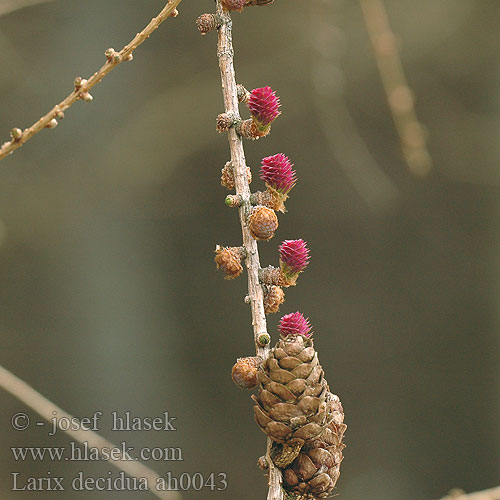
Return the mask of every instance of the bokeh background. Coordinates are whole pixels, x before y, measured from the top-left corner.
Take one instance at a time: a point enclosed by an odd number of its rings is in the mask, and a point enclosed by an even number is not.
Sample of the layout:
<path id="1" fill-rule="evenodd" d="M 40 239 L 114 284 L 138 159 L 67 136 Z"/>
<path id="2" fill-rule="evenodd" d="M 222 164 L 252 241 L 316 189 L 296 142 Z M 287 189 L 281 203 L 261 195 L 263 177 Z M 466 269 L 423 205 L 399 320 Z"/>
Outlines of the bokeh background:
<path id="1" fill-rule="evenodd" d="M 417 99 L 416 110 L 428 130 L 433 169 L 425 178 L 412 175 L 404 161 L 357 0 L 276 0 L 272 6 L 251 8 L 233 18 L 237 79 L 249 88 L 270 85 L 280 94 L 283 112 L 267 139 L 245 144 L 247 160 L 256 173 L 261 157 L 283 151 L 294 161 L 299 178 L 274 241 L 260 245 L 262 265 L 274 264 L 280 239 L 305 238 L 311 247 L 312 261 L 296 288 L 288 289 L 282 313 L 301 311 L 311 318 L 321 359 L 332 389 L 343 401 L 348 429 L 344 462 L 337 492 L 343 500 L 432 500 L 456 486 L 470 492 L 500 484 L 499 242 L 500 142 L 499 3 L 495 0 L 386 0 L 392 30 L 400 37 L 403 66 Z M 220 170 L 229 157 L 227 139 L 215 132 L 215 116 L 223 110 L 214 33 L 201 38 L 193 23 L 198 14 L 213 9 L 213 1 L 182 2 L 178 19 L 167 21 L 135 54 L 134 62 L 117 67 L 93 92 L 92 104 L 76 103 L 56 130 L 42 132 L 0 165 L 0 363 L 77 417 L 104 411 L 100 432 L 109 439 L 135 446 L 183 447 L 184 462 L 148 463 L 161 474 L 227 472 L 229 487 L 225 492 L 185 491 L 184 499 L 226 498 L 265 499 L 267 483 L 255 463 L 264 450 L 265 438 L 253 421 L 249 394 L 234 387 L 229 374 L 236 357 L 253 354 L 249 307 L 244 302 L 246 279 L 225 282 L 215 268 L 212 255 L 216 244 L 239 245 L 241 236 L 235 212 L 223 206 L 226 192 L 219 184 Z M 162 8 L 162 1 L 59 0 L 20 9 L 0 17 L 0 129 L 5 141 L 12 126 L 27 127 L 70 92 L 76 75 L 88 77 L 102 64 L 106 47 L 120 48 Z M 34 476 L 84 474 L 104 477 L 115 468 L 106 463 L 14 462 L 10 446 L 67 446 L 67 436 L 50 437 L 37 428 L 22 433 L 11 430 L 10 417 L 27 408 L 2 390 L 0 394 L 0 494 L 3 499 L 153 498 L 149 492 L 11 492 L 11 471 Z M 177 418 L 177 432 L 110 432 L 109 412 L 131 410 L 137 416 L 155 416 L 167 411 Z M 278 315 L 269 318 L 269 330 L 275 339 Z"/>

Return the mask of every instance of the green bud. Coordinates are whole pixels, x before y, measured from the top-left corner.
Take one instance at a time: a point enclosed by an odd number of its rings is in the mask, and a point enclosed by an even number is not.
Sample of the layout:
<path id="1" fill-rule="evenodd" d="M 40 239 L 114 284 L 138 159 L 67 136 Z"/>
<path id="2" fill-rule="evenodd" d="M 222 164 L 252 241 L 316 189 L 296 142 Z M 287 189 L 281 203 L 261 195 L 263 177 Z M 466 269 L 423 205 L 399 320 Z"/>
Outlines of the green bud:
<path id="1" fill-rule="evenodd" d="M 267 345 L 270 343 L 271 339 L 270 335 L 267 333 L 263 333 L 258 335 L 258 344 L 262 347 Z"/>

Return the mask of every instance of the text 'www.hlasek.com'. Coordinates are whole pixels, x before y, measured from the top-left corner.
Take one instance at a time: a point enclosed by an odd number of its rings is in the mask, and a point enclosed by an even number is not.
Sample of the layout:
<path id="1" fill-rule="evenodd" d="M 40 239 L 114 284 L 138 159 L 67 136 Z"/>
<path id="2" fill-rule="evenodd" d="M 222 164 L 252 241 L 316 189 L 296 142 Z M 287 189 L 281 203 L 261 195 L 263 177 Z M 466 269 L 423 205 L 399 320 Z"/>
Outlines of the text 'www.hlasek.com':
<path id="1" fill-rule="evenodd" d="M 130 472 L 130 468 L 122 465 L 132 462 L 185 462 L 182 447 L 177 446 L 133 447 L 126 441 L 121 441 L 117 444 L 108 443 L 94 433 L 101 431 L 101 422 L 110 420 L 109 430 L 115 432 L 177 432 L 176 417 L 170 416 L 167 410 L 159 416 L 153 417 L 134 416 L 130 410 L 120 411 L 113 411 L 104 418 L 104 412 L 98 411 L 88 417 L 80 418 L 61 416 L 54 412 L 50 422 L 37 420 L 22 411 L 11 416 L 11 425 L 14 430 L 21 432 L 39 428 L 47 431 L 48 436 L 55 436 L 62 431 L 78 439 L 69 441 L 65 446 L 11 446 L 10 450 L 15 463 L 24 464 L 19 470 L 11 472 L 11 491 L 117 491 L 185 491 L 189 490 L 220 491 L 227 489 L 227 474 L 223 472 L 187 472 L 175 473 L 168 471 L 154 477 L 118 471 L 107 471 L 97 476 L 89 474 L 82 470 L 69 475 L 57 473 L 57 463 L 66 462 L 109 462 Z M 43 462 L 50 464 L 51 470 L 35 476 L 26 471 L 26 463 Z"/>

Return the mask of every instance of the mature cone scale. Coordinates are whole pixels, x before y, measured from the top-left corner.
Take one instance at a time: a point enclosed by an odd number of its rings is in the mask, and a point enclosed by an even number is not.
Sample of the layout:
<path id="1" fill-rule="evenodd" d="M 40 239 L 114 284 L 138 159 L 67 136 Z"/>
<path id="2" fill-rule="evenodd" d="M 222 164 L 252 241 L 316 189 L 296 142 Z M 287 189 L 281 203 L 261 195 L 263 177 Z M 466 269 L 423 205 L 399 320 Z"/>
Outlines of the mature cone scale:
<path id="1" fill-rule="evenodd" d="M 295 460 L 289 466 L 282 470 L 283 476 L 283 488 L 289 492 L 288 498 L 296 500 L 321 499 L 328 497 L 333 490 L 340 475 L 340 465 L 343 457 L 341 452 L 345 446 L 342 441 L 347 426 L 343 423 L 344 415 L 342 405 L 337 395 L 329 394 L 329 410 L 331 418 L 320 437 L 305 445 Z"/>
<path id="2" fill-rule="evenodd" d="M 275 443 L 279 443 L 273 460 L 278 467 L 284 468 L 293 461 L 305 444 L 309 445 L 321 435 L 332 418 L 329 402 L 329 388 L 311 338 L 299 334 L 282 336 L 257 374 L 257 380 L 259 384 L 259 394 L 252 399 L 258 404 L 254 406 L 255 420 L 260 427 Z"/>

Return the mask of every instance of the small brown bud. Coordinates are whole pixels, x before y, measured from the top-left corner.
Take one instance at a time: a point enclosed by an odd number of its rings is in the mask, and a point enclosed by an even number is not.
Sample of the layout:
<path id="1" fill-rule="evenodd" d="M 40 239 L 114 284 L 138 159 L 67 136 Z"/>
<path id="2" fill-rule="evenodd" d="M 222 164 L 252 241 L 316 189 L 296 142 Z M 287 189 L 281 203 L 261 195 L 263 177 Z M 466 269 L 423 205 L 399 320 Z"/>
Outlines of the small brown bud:
<path id="1" fill-rule="evenodd" d="M 249 100 L 250 93 L 242 84 L 238 84 L 237 87 L 237 93 L 238 101 L 241 103 L 245 103 Z"/>
<path id="2" fill-rule="evenodd" d="M 221 0 L 222 5 L 225 10 L 230 11 L 236 11 L 241 12 L 241 11 L 246 4 L 248 0 Z"/>
<path id="3" fill-rule="evenodd" d="M 117 52 L 116 52 L 114 48 L 108 48 L 105 52 L 106 59 L 110 62 L 111 62 L 115 63 L 120 62 L 121 58 L 120 54 Z"/>
<path id="4" fill-rule="evenodd" d="M 234 123 L 234 116 L 230 113 L 222 113 L 217 116 L 216 124 L 216 128 L 219 133 L 222 133 L 227 131 Z"/>
<path id="5" fill-rule="evenodd" d="M 64 112 L 61 110 L 60 110 L 56 113 L 56 117 L 60 120 L 62 120 L 65 116 Z"/>
<path id="6" fill-rule="evenodd" d="M 82 100 L 84 100 L 86 102 L 91 102 L 93 100 L 93 96 L 88 92 L 82 92 L 80 96 Z"/>
<path id="7" fill-rule="evenodd" d="M 257 464 L 260 469 L 262 470 L 266 470 L 270 467 L 269 466 L 266 456 L 262 456 L 260 457 L 259 458 Z"/>
<path id="8" fill-rule="evenodd" d="M 85 87 L 88 82 L 88 80 L 81 77 L 77 77 L 76 79 L 75 77 L 74 83 L 75 91 L 81 90 L 85 91 Z"/>
<path id="9" fill-rule="evenodd" d="M 56 127 L 58 124 L 57 120 L 54 118 L 49 121 L 49 122 L 46 126 L 46 128 L 52 129 Z"/>
<path id="10" fill-rule="evenodd" d="M 231 208 L 235 208 L 241 206 L 243 202 L 243 199 L 241 195 L 227 195 L 225 199 L 225 204 Z"/>
<path id="11" fill-rule="evenodd" d="M 10 132 L 10 135 L 13 141 L 15 142 L 19 141 L 22 137 L 23 133 L 21 129 L 16 127 L 17 128 L 13 128 Z"/>
<path id="12" fill-rule="evenodd" d="M 217 245 L 215 252 L 216 254 L 214 259 L 217 265 L 217 269 L 221 269 L 225 274 L 225 279 L 233 279 L 237 277 L 242 273 L 243 269 L 241 262 L 246 253 L 244 247 L 224 247 Z"/>
<path id="13" fill-rule="evenodd" d="M 257 373 L 262 362 L 261 357 L 246 357 L 244 358 L 239 358 L 232 368 L 232 379 L 235 384 L 242 388 L 251 389 L 257 385 Z"/>
<path id="14" fill-rule="evenodd" d="M 85 81 L 81 76 L 75 78 L 74 83 L 75 90 L 79 90 L 82 86 L 83 82 Z"/>
<path id="15" fill-rule="evenodd" d="M 179 14 L 178 10 L 175 7 L 174 10 L 171 12 L 169 17 L 173 17 L 174 18 L 178 16 Z"/>
<path id="16" fill-rule="evenodd" d="M 229 160 L 224 166 L 221 171 L 221 185 L 225 187 L 230 190 L 234 189 L 235 187 L 234 174 L 234 170 L 231 162 Z M 247 167 L 247 180 L 249 184 L 252 182 L 252 175 L 250 167 Z"/>
<path id="17" fill-rule="evenodd" d="M 295 286 L 299 273 L 292 276 L 285 276 L 281 269 L 272 266 L 268 266 L 259 270 L 259 278 L 262 284 L 269 285 L 273 285 L 283 287 Z"/>
<path id="18" fill-rule="evenodd" d="M 253 119 L 249 118 L 251 119 L 244 120 L 237 123 L 236 128 L 237 133 L 243 137 L 252 140 L 256 140 L 269 134 L 271 128 L 270 124 L 265 131 L 260 131 Z"/>
<path id="19" fill-rule="evenodd" d="M 278 227 L 278 219 L 273 209 L 262 206 L 255 206 L 251 211 L 248 220 L 248 227 L 253 238 L 257 240 L 270 240 L 274 235 L 274 233 Z"/>
<path id="20" fill-rule="evenodd" d="M 209 32 L 220 27 L 222 24 L 222 19 L 216 14 L 211 14 L 205 13 L 198 17 L 196 21 L 196 26 L 202 36 Z"/>
<path id="21" fill-rule="evenodd" d="M 230 190 L 234 189 L 235 188 L 234 177 L 234 173 L 231 161 L 228 161 L 221 170 L 221 185 L 225 187 Z"/>
<path id="22" fill-rule="evenodd" d="M 285 300 L 285 295 L 283 290 L 281 287 L 273 285 L 263 285 L 264 293 L 264 309 L 266 314 L 275 313 L 279 311 L 279 307 Z"/>
<path id="23" fill-rule="evenodd" d="M 124 61 L 125 61 L 129 62 L 133 60 L 134 57 L 132 53 L 128 54 L 124 59 Z"/>
<path id="24" fill-rule="evenodd" d="M 274 210 L 284 213 L 287 211 L 285 207 L 284 202 L 288 198 L 288 194 L 281 193 L 276 190 L 268 185 L 266 191 L 258 191 L 252 194 L 250 198 L 251 205 L 263 205 Z"/>

